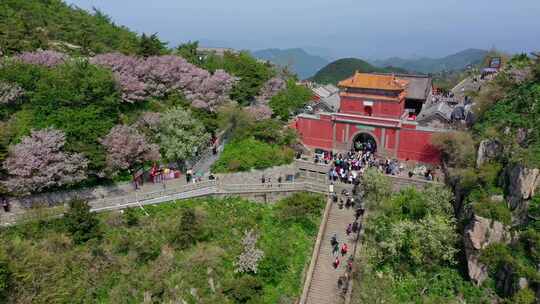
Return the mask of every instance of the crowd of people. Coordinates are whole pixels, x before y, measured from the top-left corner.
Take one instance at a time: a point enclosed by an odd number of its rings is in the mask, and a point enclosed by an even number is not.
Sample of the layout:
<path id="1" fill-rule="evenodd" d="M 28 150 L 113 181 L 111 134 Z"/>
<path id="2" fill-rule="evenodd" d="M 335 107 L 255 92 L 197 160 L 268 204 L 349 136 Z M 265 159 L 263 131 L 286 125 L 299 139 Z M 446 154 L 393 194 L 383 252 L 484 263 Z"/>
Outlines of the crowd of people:
<path id="1" fill-rule="evenodd" d="M 426 168 L 420 172 L 415 172 L 408 170 L 402 163 L 395 159 L 390 159 L 377 157 L 373 150 L 366 148 L 358 151 L 350 151 L 345 154 L 339 153 L 325 152 L 323 158 L 315 154 L 314 163 L 321 163 L 330 164 L 331 166 L 328 172 L 328 178 L 331 183 L 339 182 L 357 185 L 360 183 L 360 178 L 368 168 L 375 168 L 380 172 L 384 174 L 400 176 L 407 176 L 411 178 L 416 175 L 421 174 L 427 180 L 434 181 L 434 171 Z"/>

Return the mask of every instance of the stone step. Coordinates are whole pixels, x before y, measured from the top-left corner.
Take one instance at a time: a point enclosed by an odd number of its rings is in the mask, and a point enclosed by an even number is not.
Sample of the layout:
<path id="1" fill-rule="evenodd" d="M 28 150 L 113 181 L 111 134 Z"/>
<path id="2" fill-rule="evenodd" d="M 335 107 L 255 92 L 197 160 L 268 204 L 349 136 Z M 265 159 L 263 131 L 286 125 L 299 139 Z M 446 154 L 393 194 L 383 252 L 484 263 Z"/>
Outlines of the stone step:
<path id="1" fill-rule="evenodd" d="M 337 282 L 339 277 L 345 273 L 347 260 L 354 249 L 354 245 L 356 241 L 354 234 L 347 236 L 345 232 L 346 226 L 354 221 L 354 209 L 339 209 L 338 204 L 333 204 L 330 211 L 318 256 L 310 287 L 308 291 L 307 303 L 312 304 L 329 304 L 341 302 L 339 292 L 337 288 Z M 332 264 L 335 258 L 332 254 L 333 249 L 329 241 L 335 233 L 340 244 L 347 243 L 349 248 L 349 253 L 343 256 L 339 253 L 341 263 L 339 267 L 335 270 Z"/>

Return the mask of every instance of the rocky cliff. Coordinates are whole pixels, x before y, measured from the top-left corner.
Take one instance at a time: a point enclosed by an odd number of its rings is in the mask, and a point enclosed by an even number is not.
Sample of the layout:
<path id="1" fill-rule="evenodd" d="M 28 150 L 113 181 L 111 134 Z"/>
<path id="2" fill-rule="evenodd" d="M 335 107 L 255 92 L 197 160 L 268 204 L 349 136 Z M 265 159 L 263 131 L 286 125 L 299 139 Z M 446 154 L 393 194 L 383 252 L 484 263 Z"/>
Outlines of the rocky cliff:
<path id="1" fill-rule="evenodd" d="M 464 233 L 464 242 L 465 254 L 467 259 L 468 273 L 470 278 L 475 284 L 480 285 L 488 278 L 488 271 L 487 266 L 478 261 L 482 250 L 484 249 L 489 245 L 495 243 L 509 243 L 511 238 L 508 227 L 505 227 L 502 223 L 478 216 L 475 215 L 470 223 L 466 227 Z"/>

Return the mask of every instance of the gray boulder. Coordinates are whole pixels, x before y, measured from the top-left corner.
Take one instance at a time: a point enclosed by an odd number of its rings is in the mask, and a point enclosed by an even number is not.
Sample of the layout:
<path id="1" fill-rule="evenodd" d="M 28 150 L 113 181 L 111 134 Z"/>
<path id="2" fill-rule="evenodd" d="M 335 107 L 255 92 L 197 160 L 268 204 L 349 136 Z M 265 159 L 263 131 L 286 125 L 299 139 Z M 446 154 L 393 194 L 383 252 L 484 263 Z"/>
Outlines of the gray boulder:
<path id="1" fill-rule="evenodd" d="M 496 140 L 488 140 L 490 139 L 481 141 L 478 149 L 477 156 L 477 167 L 479 167 L 486 162 L 490 160 L 497 159 L 495 158 L 499 157 L 502 152 L 502 145 Z"/>
<path id="2" fill-rule="evenodd" d="M 510 207 L 512 210 L 517 209 L 522 202 L 528 200 L 534 196 L 536 190 L 540 184 L 540 170 L 536 168 L 531 169 L 519 164 L 514 166 L 507 171 L 508 181 L 508 190 L 510 198 Z"/>
<path id="3" fill-rule="evenodd" d="M 509 243 L 511 239 L 511 236 L 507 228 L 502 223 L 478 216 L 474 215 L 471 222 L 466 226 L 464 233 L 464 245 L 467 262 L 469 276 L 475 284 L 480 285 L 484 282 L 488 275 L 488 271 L 487 266 L 479 262 L 481 251 L 491 244 L 496 243 Z"/>

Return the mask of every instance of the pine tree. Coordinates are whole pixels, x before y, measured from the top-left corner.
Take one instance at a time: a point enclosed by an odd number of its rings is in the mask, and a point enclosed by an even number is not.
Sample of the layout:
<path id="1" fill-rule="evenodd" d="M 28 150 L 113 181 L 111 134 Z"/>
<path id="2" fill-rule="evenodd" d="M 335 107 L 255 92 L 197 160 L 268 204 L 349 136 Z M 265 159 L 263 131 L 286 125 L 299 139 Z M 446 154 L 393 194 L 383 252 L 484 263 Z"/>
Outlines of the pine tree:
<path id="1" fill-rule="evenodd" d="M 99 221 L 95 213 L 90 212 L 90 207 L 86 201 L 78 199 L 76 199 L 70 202 L 70 207 L 64 218 L 65 224 L 68 231 L 72 236 L 74 243 L 81 244 L 93 238 L 96 238 L 100 236 L 99 227 Z"/>
<path id="2" fill-rule="evenodd" d="M 143 57 L 147 57 L 161 55 L 165 54 L 167 49 L 166 46 L 167 43 L 160 41 L 156 33 L 149 36 L 143 33 L 140 40 L 139 44 L 138 55 Z"/>

